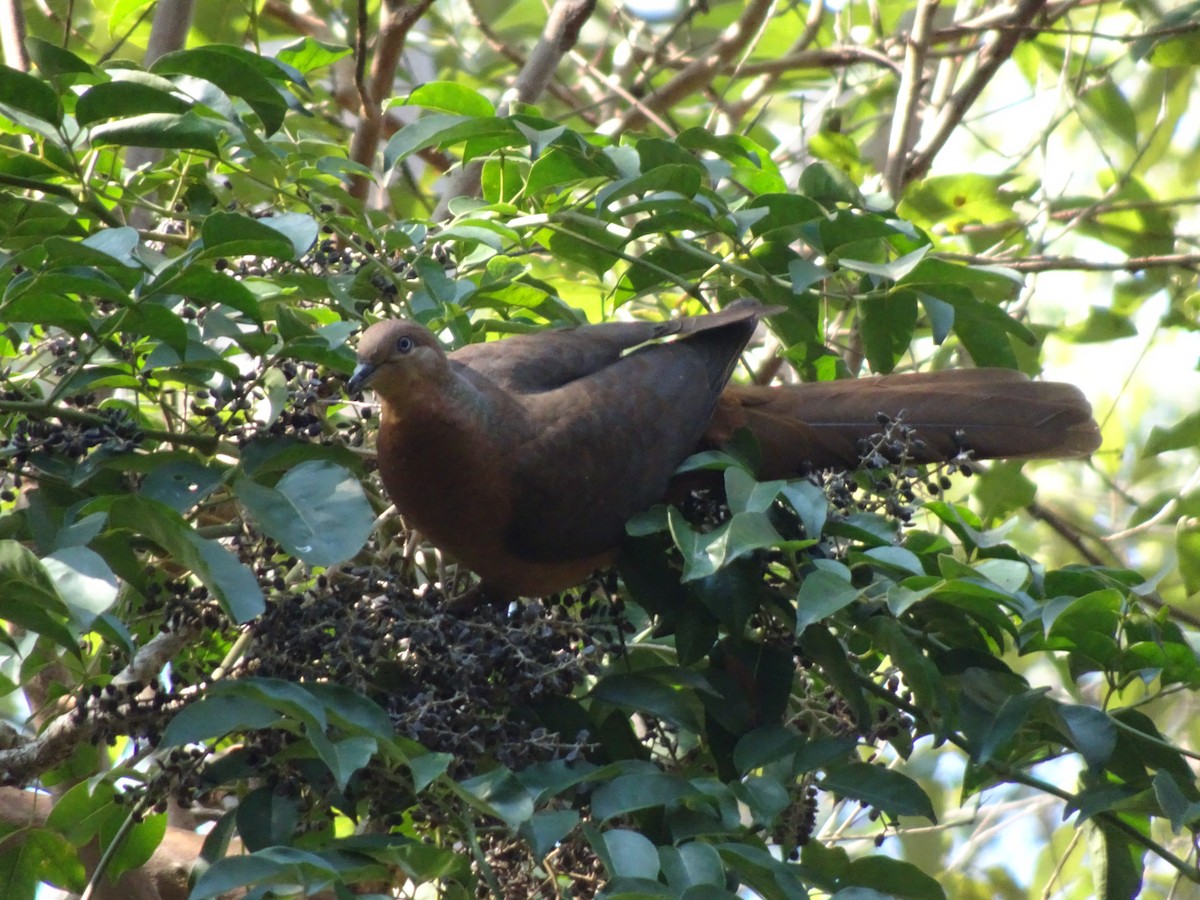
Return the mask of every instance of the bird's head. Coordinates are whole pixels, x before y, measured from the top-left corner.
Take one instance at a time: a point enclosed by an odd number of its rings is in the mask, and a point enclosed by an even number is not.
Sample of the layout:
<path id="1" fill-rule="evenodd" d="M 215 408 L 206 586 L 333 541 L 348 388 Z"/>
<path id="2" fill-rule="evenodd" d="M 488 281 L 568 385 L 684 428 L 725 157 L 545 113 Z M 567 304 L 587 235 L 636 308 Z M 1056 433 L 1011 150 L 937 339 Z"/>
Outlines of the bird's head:
<path id="1" fill-rule="evenodd" d="M 420 324 L 405 320 L 390 320 L 376 323 L 363 332 L 358 344 L 357 355 L 358 363 L 347 384 L 350 393 L 354 393 L 369 386 L 383 398 L 399 400 L 419 386 L 437 380 L 439 375 L 447 370 L 446 355 L 431 332 Z"/>

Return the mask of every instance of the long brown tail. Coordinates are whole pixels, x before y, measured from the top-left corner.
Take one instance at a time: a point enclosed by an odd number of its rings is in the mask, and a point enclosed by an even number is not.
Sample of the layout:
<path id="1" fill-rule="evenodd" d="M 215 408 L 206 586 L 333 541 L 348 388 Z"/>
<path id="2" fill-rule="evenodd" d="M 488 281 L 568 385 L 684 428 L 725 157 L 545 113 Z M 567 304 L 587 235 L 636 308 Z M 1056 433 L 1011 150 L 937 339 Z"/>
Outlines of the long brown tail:
<path id="1" fill-rule="evenodd" d="M 740 427 L 747 427 L 756 436 L 762 455 L 760 478 L 791 476 L 815 468 L 854 468 L 861 463 L 863 442 L 884 431 L 881 415 L 913 430 L 908 455 L 915 462 L 949 461 L 967 447 L 976 459 L 1022 459 L 1083 457 L 1098 448 L 1101 438 L 1088 401 L 1074 385 L 1031 381 L 1024 374 L 1010 370 L 984 368 L 901 374 L 840 381 L 766 387 L 730 385 L 724 393 L 707 436 L 716 445 L 728 439 Z"/>

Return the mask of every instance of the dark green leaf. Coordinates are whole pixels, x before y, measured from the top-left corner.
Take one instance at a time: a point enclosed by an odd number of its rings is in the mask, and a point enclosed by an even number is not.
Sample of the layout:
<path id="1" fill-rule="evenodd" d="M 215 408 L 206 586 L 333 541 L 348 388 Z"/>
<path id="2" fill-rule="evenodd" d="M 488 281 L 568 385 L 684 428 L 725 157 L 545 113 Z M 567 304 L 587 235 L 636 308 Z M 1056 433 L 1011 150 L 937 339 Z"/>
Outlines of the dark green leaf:
<path id="1" fill-rule="evenodd" d="M 120 119 L 155 113 L 179 116 L 191 109 L 192 103 L 174 94 L 150 85 L 134 81 L 112 81 L 91 86 L 77 101 L 75 115 L 79 125 L 84 126 L 103 119 Z"/>
<path id="2" fill-rule="evenodd" d="M 819 560 L 818 567 L 803 578 L 797 599 L 797 609 L 796 632 L 801 633 L 811 624 L 827 617 L 851 604 L 860 595 L 860 589 L 852 584 L 849 570 L 842 564 L 831 560 Z"/>
<path id="3" fill-rule="evenodd" d="M 945 900 L 946 895 L 940 883 L 913 863 L 889 858 L 882 855 L 870 855 L 852 861 L 842 876 L 842 884 L 868 888 L 879 891 L 881 895 L 899 900 Z M 841 898 L 847 892 L 842 890 L 833 896 Z"/>
<path id="4" fill-rule="evenodd" d="M 535 859 L 540 860 L 552 851 L 555 847 L 580 821 L 580 814 L 573 810 L 552 810 L 536 813 L 521 825 L 518 833 L 529 845 Z"/>
<path id="5" fill-rule="evenodd" d="M 1173 830 L 1177 835 L 1185 828 L 1190 828 L 1200 821 L 1200 801 L 1190 800 L 1184 794 L 1172 775 L 1165 771 L 1160 771 L 1154 776 L 1153 785 L 1155 796 L 1163 813 L 1170 821 Z"/>
<path id="6" fill-rule="evenodd" d="M 110 527 L 116 529 L 125 528 L 148 537 L 190 569 L 219 600 L 227 613 L 239 624 L 248 621 L 261 613 L 265 605 L 262 592 L 252 572 L 227 550 L 216 542 L 202 538 L 171 508 L 148 498 L 132 496 L 117 499 L 108 510 Z"/>
<path id="7" fill-rule="evenodd" d="M 694 841 L 678 847 L 659 847 L 658 853 L 661 870 L 669 885 L 677 891 L 683 891 L 694 886 L 725 886 L 725 871 L 719 855 L 713 847 L 704 843 Z M 688 894 L 689 898 L 702 896 L 694 894 Z"/>
<path id="8" fill-rule="evenodd" d="M 591 694 L 593 699 L 617 706 L 628 711 L 647 712 L 694 732 L 701 730 L 697 712 L 696 698 L 691 691 L 683 690 L 644 673 L 630 673 L 618 672 L 606 676 L 597 683 Z"/>
<path id="9" fill-rule="evenodd" d="M 209 81 L 230 96 L 242 98 L 259 117 L 267 134 L 273 134 L 282 124 L 288 105 L 280 91 L 270 80 L 272 74 L 282 80 L 284 69 L 271 64 L 270 60 L 232 46 L 201 46 L 163 54 L 149 67 L 152 73 L 161 75 L 180 74 L 193 76 Z"/>
<path id="10" fill-rule="evenodd" d="M 264 786 L 252 790 L 239 800 L 236 813 L 237 829 L 248 851 L 253 852 L 273 845 L 289 843 L 299 819 L 299 799 L 282 793 L 270 787 Z"/>
<path id="11" fill-rule="evenodd" d="M 69 609 L 59 595 L 50 576 L 35 555 L 16 541 L 0 540 L 0 618 L 48 638 L 78 656 L 79 650 L 77 639 L 63 621 L 69 614 Z"/>
<path id="12" fill-rule="evenodd" d="M 467 793 L 487 805 L 492 814 L 497 815 L 514 829 L 530 819 L 534 811 L 533 796 L 508 769 L 498 768 L 460 783 Z"/>
<path id="13" fill-rule="evenodd" d="M 1097 900 L 1128 900 L 1139 895 L 1143 880 L 1145 845 L 1132 843 L 1124 832 L 1105 822 L 1098 821 L 1093 824 L 1089 842 L 1097 865 L 1094 870 L 1094 895 Z"/>
<path id="14" fill-rule="evenodd" d="M 619 776 L 597 788 L 592 797 L 592 813 L 598 822 L 644 809 L 670 806 L 690 798 L 700 799 L 704 796 L 686 780 L 676 775 L 659 772 L 648 772 Z M 657 868 L 657 856 L 655 862 Z"/>
<path id="15" fill-rule="evenodd" d="M 886 297 L 866 300 L 862 305 L 863 316 L 862 335 L 867 358 L 873 371 L 880 374 L 890 373 L 898 360 L 907 352 L 915 331 L 918 313 L 916 295 L 908 291 L 896 291 Z"/>
<path id="16" fill-rule="evenodd" d="M 212 739 L 242 731 L 268 728 L 281 724 L 281 716 L 278 710 L 261 699 L 251 696 L 249 692 L 227 692 L 206 696 L 188 705 L 171 719 L 163 733 L 161 745 L 165 747 L 178 746 Z"/>
<path id="17" fill-rule="evenodd" d="M 96 70 L 83 59 L 66 49 L 37 37 L 30 35 L 25 38 L 26 48 L 32 60 L 43 74 L 50 78 L 66 75 L 77 75 L 96 76 Z"/>
<path id="18" fill-rule="evenodd" d="M 6 107 L 26 113 L 53 125 L 58 125 L 62 123 L 63 110 L 55 91 L 44 80 L 4 65 L 0 65 L 0 107 Z"/>
<path id="19" fill-rule="evenodd" d="M 247 216 L 234 213 L 215 213 L 206 217 L 201 227 L 201 239 L 205 249 L 201 257 L 252 255 L 266 256 L 286 260 L 296 257 L 296 249 L 288 236 L 260 221 Z"/>
<path id="20" fill-rule="evenodd" d="M 897 771 L 878 765 L 856 762 L 829 768 L 820 782 L 821 788 L 843 797 L 860 801 L 891 815 L 921 816 L 936 823 L 937 819 L 930 799 L 923 789 L 911 778 Z"/>
<path id="21" fill-rule="evenodd" d="M 148 113 L 94 125 L 89 132 L 94 144 L 205 151 L 215 156 L 219 154 L 220 144 L 227 131 L 227 123 L 190 111 L 181 114 L 165 113 Z"/>
<path id="22" fill-rule="evenodd" d="M 1065 704 L 1059 707 L 1058 713 L 1071 739 L 1071 744 L 1083 757 L 1091 769 L 1102 769 L 1111 757 L 1116 744 L 1116 727 L 1110 717 L 1104 711 L 1091 707 Z"/>
<path id="23" fill-rule="evenodd" d="M 272 885 L 320 887 L 332 880 L 338 874 L 334 866 L 316 854 L 289 847 L 271 847 L 250 855 L 226 857 L 217 861 L 198 878 L 190 895 L 191 900 L 214 900 L 224 894 L 249 885 L 268 887 Z"/>

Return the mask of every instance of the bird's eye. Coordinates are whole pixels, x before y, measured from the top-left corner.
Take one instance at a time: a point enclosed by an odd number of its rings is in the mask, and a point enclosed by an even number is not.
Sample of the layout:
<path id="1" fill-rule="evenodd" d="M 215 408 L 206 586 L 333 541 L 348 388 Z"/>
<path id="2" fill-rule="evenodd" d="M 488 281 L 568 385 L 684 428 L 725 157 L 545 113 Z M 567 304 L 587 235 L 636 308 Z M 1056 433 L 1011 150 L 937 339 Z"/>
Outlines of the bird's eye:
<path id="1" fill-rule="evenodd" d="M 403 354 L 407 354 L 413 350 L 415 346 L 415 342 L 411 337 L 406 335 L 399 338 L 396 345 L 397 351 Z"/>

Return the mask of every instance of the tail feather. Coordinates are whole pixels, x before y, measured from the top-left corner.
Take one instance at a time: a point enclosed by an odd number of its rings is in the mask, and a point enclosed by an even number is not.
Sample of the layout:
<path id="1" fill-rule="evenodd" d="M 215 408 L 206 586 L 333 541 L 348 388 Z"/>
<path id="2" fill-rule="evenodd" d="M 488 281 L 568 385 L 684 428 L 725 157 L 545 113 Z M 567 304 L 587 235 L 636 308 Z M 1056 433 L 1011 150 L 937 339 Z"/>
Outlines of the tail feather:
<path id="1" fill-rule="evenodd" d="M 985 368 L 891 375 L 840 381 L 766 387 L 730 385 L 723 394 L 707 438 L 716 445 L 728 439 L 739 427 L 747 427 L 757 439 L 762 455 L 760 476 L 770 478 L 797 474 L 815 468 L 855 468 L 861 461 L 863 442 L 884 430 L 880 417 L 898 421 L 914 431 L 908 457 L 915 462 L 948 461 L 967 447 L 976 459 L 1028 459 L 1085 457 L 1100 445 L 1100 435 L 1087 400 L 1074 385 L 1033 381 L 1016 371 Z"/>

